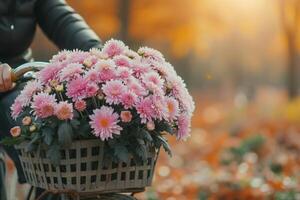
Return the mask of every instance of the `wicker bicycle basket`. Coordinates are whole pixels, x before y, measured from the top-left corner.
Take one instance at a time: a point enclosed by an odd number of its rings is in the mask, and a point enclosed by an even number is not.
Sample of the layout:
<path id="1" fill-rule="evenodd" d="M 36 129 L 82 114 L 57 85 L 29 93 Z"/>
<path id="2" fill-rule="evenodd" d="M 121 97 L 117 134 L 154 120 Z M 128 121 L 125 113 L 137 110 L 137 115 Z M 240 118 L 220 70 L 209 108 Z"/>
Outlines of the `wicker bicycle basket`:
<path id="1" fill-rule="evenodd" d="M 25 152 L 26 142 L 16 146 L 25 176 L 28 183 L 34 186 L 43 188 L 47 190 L 73 190 L 77 192 L 84 193 L 97 192 L 101 193 L 120 192 L 132 192 L 143 191 L 146 186 L 150 186 L 152 181 L 155 166 L 158 155 L 158 152 L 153 148 L 148 148 L 148 157 L 147 161 L 139 165 L 135 163 L 132 156 L 127 163 L 123 162 L 116 163 L 108 159 L 104 159 L 104 143 L 97 140 L 82 140 L 74 141 L 70 147 L 61 149 L 61 160 L 59 166 L 53 166 L 46 157 L 45 150 L 41 149 L 40 152 L 31 153 Z"/>

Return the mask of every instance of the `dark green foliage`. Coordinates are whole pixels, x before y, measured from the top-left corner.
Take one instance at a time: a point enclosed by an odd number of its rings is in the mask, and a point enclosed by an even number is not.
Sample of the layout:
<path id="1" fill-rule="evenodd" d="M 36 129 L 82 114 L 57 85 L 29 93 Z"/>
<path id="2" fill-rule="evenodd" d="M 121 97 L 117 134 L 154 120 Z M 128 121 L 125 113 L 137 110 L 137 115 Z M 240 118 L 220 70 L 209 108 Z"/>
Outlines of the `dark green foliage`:
<path id="1" fill-rule="evenodd" d="M 119 160 L 123 162 L 128 163 L 129 157 L 129 153 L 126 147 L 120 144 L 119 144 L 115 146 L 114 149 L 114 154 Z"/>
<path id="2" fill-rule="evenodd" d="M 299 199 L 296 197 L 300 194 L 298 192 L 294 191 L 286 191 L 284 192 L 276 192 L 274 196 L 274 199 L 277 200 L 294 200 Z"/>
<path id="3" fill-rule="evenodd" d="M 57 135 L 58 133 L 58 141 L 61 146 L 66 147 L 70 145 L 71 145 L 72 141 L 73 134 L 73 130 L 71 124 L 67 122 L 64 122 L 60 124 L 58 128 Z"/>
<path id="4" fill-rule="evenodd" d="M 242 158 L 246 153 L 251 152 L 257 152 L 264 143 L 265 142 L 265 138 L 263 136 L 259 135 L 254 135 L 256 136 L 251 136 L 251 137 L 244 140 L 239 147 L 235 147 L 230 149 L 231 153 L 236 157 L 238 158 Z"/>
<path id="5" fill-rule="evenodd" d="M 19 136 L 21 137 L 6 137 L 1 140 L 0 144 L 9 146 L 16 145 L 20 144 L 21 143 L 25 140 L 25 137 L 23 136 Z"/>
<path id="6" fill-rule="evenodd" d="M 61 156 L 60 153 L 60 146 L 56 143 L 52 145 L 51 145 L 47 151 L 46 154 L 47 158 L 50 159 L 51 163 L 55 166 L 58 166 L 60 163 Z"/>
<path id="7" fill-rule="evenodd" d="M 45 129 L 44 127 L 42 131 L 43 139 L 44 143 L 48 145 L 48 146 L 51 145 L 51 144 L 53 140 L 55 135 L 55 131 L 51 128 L 49 127 L 45 127 Z"/>
<path id="8" fill-rule="evenodd" d="M 280 174 L 282 171 L 283 170 L 283 166 L 281 164 L 275 163 L 271 163 L 270 166 L 271 171 L 276 174 Z"/>
<path id="9" fill-rule="evenodd" d="M 163 146 L 164 149 L 171 157 L 172 155 L 171 149 L 166 139 L 160 135 L 156 134 L 158 135 L 155 135 L 154 139 L 154 143 L 157 149 L 158 148 L 161 146 Z"/>

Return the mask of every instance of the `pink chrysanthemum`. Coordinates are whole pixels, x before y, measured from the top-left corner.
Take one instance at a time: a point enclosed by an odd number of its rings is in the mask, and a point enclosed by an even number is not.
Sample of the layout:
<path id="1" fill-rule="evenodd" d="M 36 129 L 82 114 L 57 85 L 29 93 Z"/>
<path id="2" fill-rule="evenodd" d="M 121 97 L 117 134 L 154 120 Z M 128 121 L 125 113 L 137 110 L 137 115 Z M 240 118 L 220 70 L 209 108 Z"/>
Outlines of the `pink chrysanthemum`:
<path id="1" fill-rule="evenodd" d="M 184 139 L 182 140 L 188 139 L 186 138 L 190 136 L 190 128 L 191 124 L 190 117 L 184 114 L 181 114 L 178 118 L 178 127 L 177 138 L 180 139 Z"/>
<path id="2" fill-rule="evenodd" d="M 148 91 L 143 87 L 138 79 L 132 78 L 128 80 L 127 85 L 128 89 L 133 92 L 138 96 L 146 96 L 148 93 Z"/>
<path id="3" fill-rule="evenodd" d="M 98 85 L 94 83 L 88 83 L 86 90 L 86 97 L 91 97 L 96 96 L 97 93 L 99 89 Z"/>
<path id="4" fill-rule="evenodd" d="M 67 60 L 68 56 L 70 53 L 71 52 L 67 50 L 63 50 L 61 51 L 56 55 L 54 55 L 50 61 L 52 63 L 62 62 L 66 60 Z"/>
<path id="5" fill-rule="evenodd" d="M 65 101 L 64 102 L 60 102 L 56 105 L 55 109 L 55 113 L 56 117 L 60 120 L 69 120 L 73 119 L 73 108 L 72 104 L 69 103 Z"/>
<path id="6" fill-rule="evenodd" d="M 88 81 L 82 77 L 78 77 L 78 78 L 71 80 L 67 85 L 67 89 L 66 94 L 68 97 L 74 99 L 72 100 L 77 100 L 82 99 L 86 97 L 86 90 L 88 83 Z"/>
<path id="7" fill-rule="evenodd" d="M 116 65 L 116 66 L 121 67 L 129 67 L 131 66 L 131 62 L 129 58 L 127 56 L 121 55 L 117 55 L 119 56 L 115 56 L 114 59 L 113 59 Z"/>
<path id="8" fill-rule="evenodd" d="M 102 52 L 106 54 L 110 57 L 114 57 L 115 56 L 120 55 L 127 49 L 128 49 L 123 42 L 118 40 L 112 39 L 108 41 L 104 44 L 103 50 L 102 48 Z"/>
<path id="9" fill-rule="evenodd" d="M 112 80 L 105 83 L 102 88 L 103 93 L 106 95 L 106 102 L 108 102 L 110 104 L 116 104 L 120 103 L 122 95 L 126 90 L 126 86 L 121 82 L 123 81 L 117 80 Z"/>
<path id="10" fill-rule="evenodd" d="M 117 77 L 117 73 L 116 66 L 112 60 L 101 60 L 95 64 L 95 69 L 98 71 L 99 75 L 99 80 L 102 81 L 106 81 L 114 79 Z"/>
<path id="11" fill-rule="evenodd" d="M 133 73 L 137 78 L 141 78 L 142 75 L 148 72 L 150 72 L 151 69 L 148 64 L 143 63 L 138 61 L 134 62 L 132 65 Z"/>
<path id="12" fill-rule="evenodd" d="M 150 72 L 149 72 L 143 75 L 142 78 L 143 83 L 147 86 L 152 84 L 157 86 L 158 88 L 162 88 L 164 84 L 164 80 L 162 79 L 161 78 L 158 73 L 157 73 L 153 71 L 152 71 Z"/>
<path id="13" fill-rule="evenodd" d="M 121 95 L 121 100 L 120 100 L 125 109 L 128 109 L 133 107 L 138 100 L 138 99 L 137 95 L 129 91 L 126 92 Z"/>
<path id="14" fill-rule="evenodd" d="M 39 93 L 33 97 L 32 109 L 33 109 L 36 116 L 42 118 L 46 118 L 53 115 L 54 113 L 55 106 L 57 105 L 56 103 L 56 99 L 54 95 L 50 95 L 46 93 Z"/>
<path id="15" fill-rule="evenodd" d="M 156 112 L 153 107 L 153 102 L 151 97 L 147 97 L 145 98 L 140 100 L 136 105 L 137 112 L 139 113 L 141 120 L 142 123 L 147 123 L 147 121 L 152 121 L 152 119 L 156 117 Z"/>
<path id="16" fill-rule="evenodd" d="M 100 82 L 99 73 L 96 69 L 93 68 L 86 72 L 85 76 L 84 76 L 88 81 L 98 83 Z"/>
<path id="17" fill-rule="evenodd" d="M 168 115 L 168 119 L 171 120 L 175 120 L 179 114 L 179 104 L 177 100 L 175 98 L 171 97 L 166 97 L 165 100 L 167 105 Z"/>
<path id="18" fill-rule="evenodd" d="M 161 63 L 154 61 L 151 62 L 151 67 L 158 72 L 161 76 L 166 78 L 167 79 L 169 78 L 167 77 L 177 76 L 177 75 L 176 71 L 175 71 L 173 66 L 169 63 L 163 62 L 165 63 Z"/>
<path id="19" fill-rule="evenodd" d="M 126 49 L 123 53 L 123 54 L 131 59 L 136 60 L 142 59 L 141 58 L 141 56 L 137 53 L 134 51 L 130 49 Z"/>
<path id="20" fill-rule="evenodd" d="M 20 100 L 16 99 L 14 103 L 12 105 L 10 109 L 11 109 L 11 115 L 13 119 L 15 119 L 20 115 L 23 110 L 22 102 Z"/>
<path id="21" fill-rule="evenodd" d="M 66 65 L 66 63 L 51 63 L 48 65 L 43 69 L 37 73 L 37 77 L 43 85 L 44 84 L 49 84 L 50 82 L 50 81 L 58 79 L 58 74 L 62 68 L 63 69 Z"/>
<path id="22" fill-rule="evenodd" d="M 72 51 L 71 51 L 68 57 L 67 62 L 70 63 L 76 63 L 83 64 L 84 60 L 90 55 L 88 54 L 90 53 L 86 52 L 76 49 Z"/>
<path id="23" fill-rule="evenodd" d="M 158 51 L 154 49 L 147 47 L 142 47 L 138 49 L 138 54 L 142 55 L 145 58 L 154 60 L 160 62 L 164 62 L 165 60 L 162 54 Z"/>
<path id="24" fill-rule="evenodd" d="M 85 110 L 87 105 L 86 106 L 86 102 L 83 100 L 79 100 L 75 102 L 75 109 L 81 112 Z"/>
<path id="25" fill-rule="evenodd" d="M 155 111 L 155 116 L 154 114 L 153 118 L 161 120 L 163 119 L 167 120 L 168 118 L 168 110 L 166 106 L 166 102 L 164 97 L 162 96 L 156 95 L 152 95 L 148 97 L 151 98 L 153 106 L 153 110 Z"/>
<path id="26" fill-rule="evenodd" d="M 102 141 L 106 140 L 110 138 L 113 138 L 113 134 L 120 135 L 120 131 L 123 129 L 118 124 L 119 120 L 119 116 L 118 114 L 114 112 L 113 108 L 105 106 L 103 106 L 99 109 L 94 110 L 94 114 L 90 115 L 90 119 L 91 119 L 90 123 L 91 127 L 93 130 L 93 134 L 98 137 L 100 137 Z"/>
<path id="27" fill-rule="evenodd" d="M 125 68 L 118 68 L 117 70 L 118 78 L 125 80 L 131 77 L 133 72 L 132 71 L 131 69 Z"/>
<path id="28" fill-rule="evenodd" d="M 35 80 L 33 81 L 29 81 L 21 92 L 19 98 L 22 99 L 22 107 L 27 106 L 28 106 L 31 100 L 33 95 L 37 92 L 41 91 L 43 88 L 43 87 L 39 81 Z"/>
<path id="29" fill-rule="evenodd" d="M 68 81 L 79 76 L 80 76 L 81 73 L 83 73 L 82 65 L 77 63 L 71 63 L 66 66 L 66 67 L 61 70 L 59 75 L 59 79 L 61 82 L 64 81 Z"/>

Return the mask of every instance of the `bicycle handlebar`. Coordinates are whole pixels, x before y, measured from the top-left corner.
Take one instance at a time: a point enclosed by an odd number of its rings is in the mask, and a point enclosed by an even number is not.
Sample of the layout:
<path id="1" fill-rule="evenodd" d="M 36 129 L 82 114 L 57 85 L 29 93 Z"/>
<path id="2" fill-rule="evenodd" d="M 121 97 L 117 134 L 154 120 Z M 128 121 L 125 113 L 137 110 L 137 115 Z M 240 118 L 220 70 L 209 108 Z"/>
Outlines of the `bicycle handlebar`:
<path id="1" fill-rule="evenodd" d="M 47 65 L 50 64 L 47 62 L 31 62 L 23 64 L 16 68 L 12 70 L 11 74 L 11 78 L 13 82 L 15 82 L 21 78 L 25 73 L 32 71 L 38 71 L 42 69 Z"/>

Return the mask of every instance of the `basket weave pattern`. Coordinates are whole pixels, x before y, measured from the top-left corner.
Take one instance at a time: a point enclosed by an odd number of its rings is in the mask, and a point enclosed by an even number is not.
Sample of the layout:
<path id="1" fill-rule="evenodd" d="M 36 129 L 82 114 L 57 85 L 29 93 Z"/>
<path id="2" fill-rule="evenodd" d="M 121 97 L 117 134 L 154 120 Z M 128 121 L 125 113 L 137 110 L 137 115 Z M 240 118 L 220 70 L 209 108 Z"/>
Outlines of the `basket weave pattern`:
<path id="1" fill-rule="evenodd" d="M 104 143 L 97 140 L 87 140 L 75 141 L 69 148 L 61 149 L 61 158 L 60 165 L 56 167 L 51 164 L 49 159 L 46 158 L 45 150 L 41 150 L 40 153 L 29 153 L 25 152 L 26 142 L 16 146 L 17 148 L 26 179 L 29 184 L 49 190 L 60 190 L 67 189 L 74 190 L 78 192 L 123 192 L 139 190 L 151 185 L 155 165 L 157 158 L 157 154 L 154 149 L 148 149 L 148 160 L 141 165 L 135 164 L 134 160 L 130 157 L 128 164 L 123 162 L 115 163 L 110 160 L 104 161 Z"/>

